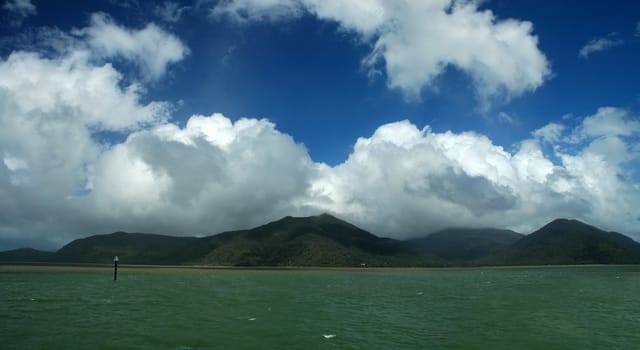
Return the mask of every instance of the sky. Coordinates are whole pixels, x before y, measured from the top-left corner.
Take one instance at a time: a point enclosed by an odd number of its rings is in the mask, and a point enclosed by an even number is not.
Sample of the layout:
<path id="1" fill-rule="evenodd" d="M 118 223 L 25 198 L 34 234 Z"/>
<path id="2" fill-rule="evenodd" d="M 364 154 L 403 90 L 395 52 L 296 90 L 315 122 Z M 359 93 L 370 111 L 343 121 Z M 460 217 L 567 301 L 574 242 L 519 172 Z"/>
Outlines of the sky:
<path id="1" fill-rule="evenodd" d="M 640 240 L 640 6 L 636 1 L 430 0 L 325 0 L 65 1 L 1 0 L 0 13 L 0 250 L 27 246 L 54 250 L 74 239 L 114 231 L 143 232 L 178 235 L 202 235 L 253 227 L 288 215 L 301 216 L 330 213 L 381 236 L 402 239 L 420 236 L 449 227 L 498 227 L 529 233 L 558 217 L 572 218 Z"/>

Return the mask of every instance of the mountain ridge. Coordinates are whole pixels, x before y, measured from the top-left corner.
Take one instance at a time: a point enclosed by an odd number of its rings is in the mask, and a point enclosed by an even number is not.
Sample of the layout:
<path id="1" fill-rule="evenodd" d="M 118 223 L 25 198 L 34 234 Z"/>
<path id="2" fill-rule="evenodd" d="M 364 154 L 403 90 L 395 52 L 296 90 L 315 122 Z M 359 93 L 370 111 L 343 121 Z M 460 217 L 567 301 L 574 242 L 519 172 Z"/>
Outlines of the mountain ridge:
<path id="1" fill-rule="evenodd" d="M 556 219 L 518 241 L 514 245 L 503 250 L 494 259 L 499 259 L 508 264 L 625 264 L 629 263 L 636 264 L 640 263 L 640 243 L 621 233 L 605 231 L 593 226 L 574 219 L 562 219 Z"/>
<path id="2" fill-rule="evenodd" d="M 440 263 L 435 258 L 414 250 L 404 242 L 387 238 L 380 238 L 345 221 L 327 214 L 305 217 L 286 217 L 249 230 L 231 231 L 207 237 L 211 251 L 204 259 L 205 263 L 220 264 L 289 266 L 293 265 L 342 266 L 408 266 L 414 264 L 420 266 L 429 266 Z"/>
<path id="3" fill-rule="evenodd" d="M 481 229 L 451 228 L 432 233 L 426 236 L 405 241 L 379 237 L 348 222 L 327 214 L 302 218 L 289 216 L 249 229 L 224 232 L 204 237 L 187 237 L 141 233 L 118 232 L 90 236 L 72 241 L 55 252 L 45 252 L 28 248 L 0 252 L 0 262 L 111 263 L 116 254 L 124 264 L 181 265 L 264 266 L 380 266 L 378 267 L 513 265 L 640 263 L 640 243 L 618 232 L 607 232 L 577 220 L 556 219 L 527 236 L 513 231 L 488 228 Z"/>

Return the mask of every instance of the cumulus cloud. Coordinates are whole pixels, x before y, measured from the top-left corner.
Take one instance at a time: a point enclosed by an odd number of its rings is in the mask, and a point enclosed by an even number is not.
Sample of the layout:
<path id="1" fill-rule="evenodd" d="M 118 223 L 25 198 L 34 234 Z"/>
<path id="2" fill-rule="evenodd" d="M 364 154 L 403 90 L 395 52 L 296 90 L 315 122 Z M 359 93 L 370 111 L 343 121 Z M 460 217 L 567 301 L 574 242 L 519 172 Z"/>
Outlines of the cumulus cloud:
<path id="1" fill-rule="evenodd" d="M 580 125 L 568 136 L 567 141 L 575 143 L 591 138 L 614 136 L 624 136 L 626 137 L 638 134 L 640 131 L 640 120 L 631 116 L 627 110 L 614 107 L 600 107 L 594 115 L 585 117 Z"/>
<path id="2" fill-rule="evenodd" d="M 127 133 L 166 121 L 169 116 L 170 105 L 163 102 L 142 103 L 142 85 L 124 83 L 122 75 L 109 63 L 98 64 L 82 42 L 76 42 L 61 52 L 50 52 L 51 58 L 35 52 L 15 51 L 0 60 L 0 165 L 0 209 L 3 213 L 0 222 L 0 239 L 7 241 L 23 240 L 53 228 L 61 233 L 75 232 L 75 224 L 66 226 L 75 220 L 79 223 L 83 222 L 81 205 L 74 199 L 86 192 L 90 173 L 99 154 L 108 146 L 96 140 L 95 134 L 101 132 Z M 65 240 L 69 237 L 61 234 L 59 239 Z"/>
<path id="3" fill-rule="evenodd" d="M 2 94 L 7 102 L 7 108 L 15 108 L 17 114 L 30 116 L 24 122 L 33 121 L 39 124 L 41 120 L 45 122 L 54 122 L 58 119 L 100 130 L 123 130 L 134 129 L 142 125 L 155 123 L 168 117 L 168 107 L 165 103 L 153 102 L 141 108 L 139 103 L 141 87 L 135 83 L 122 89 L 117 86 L 123 76 L 109 64 L 98 66 L 92 65 L 87 54 L 80 51 L 63 57 L 54 59 L 43 58 L 38 53 L 22 52 L 14 52 L 5 60 L 0 60 L 0 83 Z"/>
<path id="4" fill-rule="evenodd" d="M 550 143 L 554 143 L 561 140 L 562 135 L 565 129 L 564 125 L 554 122 L 552 122 L 539 129 L 535 130 L 532 134 L 534 137 L 539 138 L 544 141 Z"/>
<path id="5" fill-rule="evenodd" d="M 0 39 L 0 46 L 14 51 L 37 52 L 46 57 L 56 57 L 82 54 L 99 64 L 108 63 L 112 64 L 131 63 L 137 70 L 128 71 L 130 73 L 139 73 L 134 77 L 145 82 L 162 78 L 170 66 L 175 64 L 184 59 L 190 52 L 189 48 L 176 36 L 152 23 L 148 24 L 141 29 L 133 29 L 124 27 L 118 24 L 110 17 L 103 13 L 95 13 L 90 16 L 90 24 L 86 27 L 67 32 L 55 27 L 34 27 L 28 28 L 14 35 Z"/>
<path id="6" fill-rule="evenodd" d="M 233 123 L 222 115 L 192 116 L 183 129 L 169 122 L 170 105 L 165 102 L 142 102 L 144 90 L 138 83 L 127 84 L 113 65 L 97 60 L 91 46 L 80 40 L 63 52 L 52 52 L 50 58 L 35 52 L 15 51 L 0 62 L 0 244 L 40 241 L 40 247 L 57 246 L 81 235 L 124 229 L 134 231 L 195 234 L 256 225 L 290 214 L 307 214 L 297 198 L 304 195 L 312 163 L 304 147 L 295 143 L 289 135 L 280 134 L 269 121 L 248 119 Z M 128 135 L 123 143 L 105 144 L 98 135 L 104 132 L 114 132 Z"/>
<path id="7" fill-rule="evenodd" d="M 584 58 L 588 58 L 592 54 L 598 52 L 605 51 L 612 48 L 623 44 L 623 40 L 616 37 L 616 33 L 612 33 L 605 37 L 595 38 L 591 40 L 580 49 L 579 53 L 579 57 Z"/>
<path id="8" fill-rule="evenodd" d="M 95 56 L 107 59 L 118 57 L 123 57 L 137 64 L 146 79 L 154 80 L 163 76 L 168 66 L 182 60 L 189 52 L 189 48 L 176 37 L 152 23 L 148 24 L 142 29 L 128 29 L 117 24 L 107 15 L 103 13 L 96 13 L 91 16 L 91 25 L 75 32 L 75 34 L 84 37 L 92 52 Z"/>
<path id="9" fill-rule="evenodd" d="M 580 132 L 586 136 L 596 137 L 599 136 L 618 136 L 616 135 L 628 136 L 640 132 L 640 121 L 636 118 L 632 118 L 627 111 L 619 108 L 611 107 L 603 107 L 598 109 L 597 113 L 584 119 Z"/>
<path id="10" fill-rule="evenodd" d="M 92 192 L 86 198 L 102 214 L 113 222 L 144 231 L 211 233 L 261 224 L 288 215 L 302 213 L 302 203 L 314 165 L 303 146 L 295 143 L 291 137 L 281 133 L 268 120 L 242 119 L 234 123 L 219 113 L 209 116 L 192 116 L 183 129 L 171 124 L 164 124 L 130 135 L 125 143 L 113 147 L 101 155 L 92 174 Z"/>
<path id="11" fill-rule="evenodd" d="M 533 132 L 535 138 L 523 140 L 515 151 L 507 151 L 487 137 L 476 133 L 439 132 L 404 121 L 382 125 L 370 136 L 358 138 L 347 160 L 334 167 L 312 161 L 305 147 L 264 119 L 241 119 L 235 122 L 220 114 L 192 116 L 183 128 L 170 122 L 168 104 L 160 102 L 141 103 L 141 90 L 134 86 L 122 86 L 122 76 L 109 64 L 97 65 L 86 52 L 80 51 L 56 58 L 45 58 L 35 53 L 16 52 L 0 62 L 0 238 L 5 242 L 33 242 L 40 238 L 55 247 L 83 235 L 121 230 L 193 235 L 254 226 L 287 215 L 308 215 L 328 211 L 381 235 L 406 238 L 450 226 L 492 226 L 512 228 L 528 232 L 559 216 L 575 217 L 602 227 L 638 235 L 635 208 L 640 207 L 640 189 L 625 173 L 624 164 L 637 158 L 638 119 L 621 109 L 606 106 L 571 129 L 556 122 Z M 575 152 L 556 152 L 556 164 L 541 150 L 540 138 L 552 144 L 574 144 Z M 103 131 L 126 132 L 126 141 L 113 144 L 102 144 L 94 134 Z"/>
<path id="12" fill-rule="evenodd" d="M 579 124 L 573 128 L 569 128 L 561 123 L 553 122 L 533 132 L 533 136 L 555 146 L 557 151 L 561 149 L 573 149 L 583 153 L 603 157 L 609 164 L 618 165 L 626 163 L 638 158 L 637 144 L 640 133 L 640 118 L 632 116 L 628 110 L 615 107 L 599 107 L 595 114 L 582 118 Z"/>
<path id="13" fill-rule="evenodd" d="M 515 153 L 508 152 L 484 136 L 473 133 L 435 133 L 427 128 L 420 130 L 409 122 L 405 121 L 382 126 L 369 138 L 360 138 L 348 160 L 335 168 L 323 168 L 324 174 L 313 186 L 316 197 L 321 199 L 315 205 L 343 215 L 375 232 L 393 232 L 394 236 L 407 237 L 423 231 L 452 226 L 498 226 L 515 228 L 527 232 L 560 215 L 579 218 L 609 228 L 613 227 L 633 233 L 636 219 L 628 209 L 640 203 L 638 188 L 620 178 L 616 162 L 595 154 L 591 148 L 577 154 L 558 154 L 563 163 L 555 164 L 544 155 L 538 142 L 533 139 L 523 141 Z"/>
<path id="14" fill-rule="evenodd" d="M 622 138 L 614 136 L 607 136 L 605 137 L 597 138 L 588 145 L 584 152 L 600 156 L 608 162 L 615 165 L 627 162 L 637 157 L 637 154 L 633 154 L 633 153 L 629 146 Z"/>
<path id="15" fill-rule="evenodd" d="M 298 17 L 305 13 L 310 13 L 321 19 L 338 23 L 343 30 L 355 33 L 365 42 L 372 44 L 373 49 L 362 61 L 363 66 L 373 75 L 383 66 L 387 77 L 387 84 L 390 88 L 400 90 L 408 100 L 419 100 L 424 87 L 434 87 L 435 80 L 451 67 L 465 72 L 472 78 L 478 96 L 485 102 L 489 97 L 504 96 L 517 96 L 540 87 L 550 73 L 549 63 L 538 47 L 538 39 L 533 33 L 533 23 L 511 19 L 500 20 L 489 10 L 480 10 L 476 1 L 439 0 L 435 1 L 392 1 L 380 0 L 364 2 L 352 1 L 284 0 L 256 1 L 252 0 L 227 0 L 216 5 L 211 12 L 215 16 L 226 16 L 240 21 L 275 20 Z"/>
<path id="16" fill-rule="evenodd" d="M 173 124 L 158 112 L 158 105 L 139 103 L 137 92 L 118 87 L 118 80 L 111 66 L 95 66 L 81 60 L 65 67 L 65 58 L 53 61 L 22 52 L 25 58 L 0 61 L 2 101 L 0 115 L 0 153 L 4 156 L 0 168 L 1 236 L 5 239 L 46 237 L 60 244 L 80 235 L 118 230 L 184 234 L 203 234 L 253 226 L 287 215 L 308 215 L 328 211 L 381 235 L 406 238 L 450 226 L 492 226 L 512 228 L 528 232 L 559 216 L 575 217 L 603 227 L 638 235 L 636 207 L 640 206 L 640 189 L 622 173 L 624 163 L 634 158 L 634 150 L 628 138 L 637 136 L 612 127 L 605 134 L 591 132 L 592 124 L 608 114 L 611 125 L 622 110 L 606 108 L 585 119 L 577 128 L 564 132 L 585 134 L 576 153 L 557 153 L 557 165 L 544 154 L 537 138 L 523 140 L 513 153 L 474 132 L 436 132 L 427 127 L 421 129 L 407 120 L 383 125 L 370 136 L 358 138 L 350 155 L 343 163 L 333 167 L 313 161 L 305 148 L 265 119 L 241 119 L 234 122 L 220 114 L 192 116 L 183 128 Z M 105 112 L 111 104 L 93 106 L 102 112 L 82 109 L 92 103 L 87 90 L 108 93 L 112 102 L 131 105 L 121 112 L 129 118 L 110 120 L 113 116 Z M 93 130 L 130 128 L 126 141 L 105 146 L 92 137 Z M 42 83 L 52 93 L 26 94 L 33 86 L 13 80 L 24 69 L 35 66 L 29 79 Z M 562 142 L 562 126 L 540 128 L 535 134 L 549 142 Z M 66 69 L 70 80 L 46 81 Z M 76 81 L 103 81 L 94 85 L 72 85 Z M 627 115 L 621 120 L 631 126 L 635 119 Z"/>
<path id="17" fill-rule="evenodd" d="M 52 248 L 82 236 L 119 230 L 195 235 L 250 227 L 288 215 L 310 215 L 328 211 L 380 235 L 402 238 L 425 234 L 448 226 L 494 226 L 528 232 L 559 216 L 578 218 L 606 229 L 625 232 L 639 238 L 637 209 L 640 205 L 640 187 L 626 166 L 639 157 L 640 120 L 624 108 L 601 107 L 593 115 L 578 119 L 577 127 L 554 122 L 533 132 L 533 137 L 521 141 L 513 151 L 502 148 L 486 136 L 472 132 L 440 132 L 404 121 L 382 125 L 372 134 L 358 138 L 348 159 L 334 167 L 313 161 L 306 148 L 266 119 L 242 119 L 234 121 L 222 114 L 192 115 L 182 127 L 171 121 L 171 105 L 160 101 L 145 102 L 144 89 L 138 84 L 125 82 L 121 73 L 111 64 L 94 58 L 100 47 L 84 43 L 92 37 L 87 30 L 76 46 L 52 56 L 19 50 L 0 60 L 0 246 L 20 242 L 46 242 Z M 98 134 L 112 131 L 126 136 L 123 142 L 104 143 Z M 541 141 L 555 145 L 553 155 L 544 153 Z"/>
<path id="18" fill-rule="evenodd" d="M 20 26 L 24 20 L 30 16 L 36 15 L 37 11 L 36 6 L 32 4 L 31 0 L 8 0 L 3 4 L 2 8 L 7 11 L 11 14 L 10 23 L 13 26 Z"/>

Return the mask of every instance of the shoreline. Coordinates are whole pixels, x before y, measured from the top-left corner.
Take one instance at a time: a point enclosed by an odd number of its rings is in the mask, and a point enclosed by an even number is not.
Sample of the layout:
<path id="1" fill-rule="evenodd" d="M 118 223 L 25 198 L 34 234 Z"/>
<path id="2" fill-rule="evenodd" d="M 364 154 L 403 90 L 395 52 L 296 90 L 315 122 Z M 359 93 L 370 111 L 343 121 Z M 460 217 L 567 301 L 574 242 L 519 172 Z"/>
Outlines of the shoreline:
<path id="1" fill-rule="evenodd" d="M 580 264 L 558 265 L 519 265 L 457 266 L 435 267 L 357 267 L 291 266 L 223 266 L 201 265 L 157 265 L 135 264 L 119 264 L 117 268 L 127 270 L 144 270 L 151 271 L 174 270 L 249 271 L 311 271 L 378 272 L 440 271 L 498 270 L 539 269 L 580 268 L 613 267 L 640 267 L 640 264 Z M 30 262 L 0 262 L 0 272 L 41 271 L 49 271 L 53 272 L 64 271 L 80 271 L 109 270 L 113 269 L 113 264 L 83 263 L 48 263 L 40 262 L 36 263 Z"/>

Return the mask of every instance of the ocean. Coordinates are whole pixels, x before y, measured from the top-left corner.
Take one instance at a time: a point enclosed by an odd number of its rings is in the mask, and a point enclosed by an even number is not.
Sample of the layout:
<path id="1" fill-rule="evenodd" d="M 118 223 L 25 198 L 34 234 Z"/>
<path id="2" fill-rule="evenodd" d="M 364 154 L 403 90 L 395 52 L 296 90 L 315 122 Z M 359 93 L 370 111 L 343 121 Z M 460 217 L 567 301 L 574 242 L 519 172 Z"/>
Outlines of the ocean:
<path id="1" fill-rule="evenodd" d="M 391 349 L 640 349 L 640 266 L 555 267 L 541 268 L 394 269 L 310 269 L 276 270 L 146 268 L 120 267 L 116 282 L 110 268 L 13 266 L 0 266 L 0 349 Z"/>

